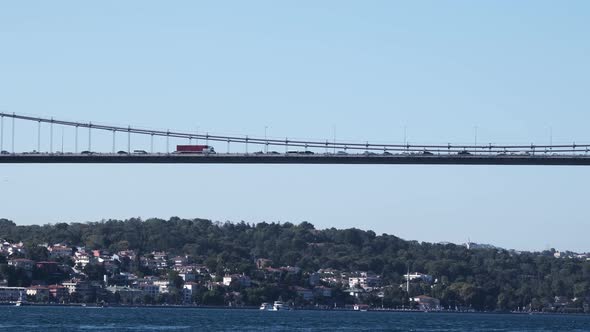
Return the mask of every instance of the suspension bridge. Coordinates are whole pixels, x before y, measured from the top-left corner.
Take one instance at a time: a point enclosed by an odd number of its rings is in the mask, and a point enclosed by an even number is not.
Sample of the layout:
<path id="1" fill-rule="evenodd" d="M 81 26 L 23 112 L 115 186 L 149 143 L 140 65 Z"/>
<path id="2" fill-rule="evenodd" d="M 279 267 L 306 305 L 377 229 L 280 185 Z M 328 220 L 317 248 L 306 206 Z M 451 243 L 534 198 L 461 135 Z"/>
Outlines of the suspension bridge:
<path id="1" fill-rule="evenodd" d="M 509 145 L 483 144 L 462 145 L 458 144 L 382 144 L 366 142 L 348 142 L 333 140 L 319 140 L 283 139 L 234 135 L 211 135 L 207 133 L 195 133 L 172 130 L 158 130 L 127 126 L 115 126 L 89 122 L 77 122 L 48 118 L 0 112 L 0 163 L 179 163 L 252 164 L 414 164 L 497 165 L 590 165 L 590 144 Z M 28 144 L 36 139 L 36 148 L 16 150 L 17 122 L 26 122 L 37 126 L 37 132 L 29 130 L 25 134 Z M 55 127 L 73 128 L 73 149 L 69 151 L 64 150 L 64 138 L 62 130 L 61 150 L 55 143 Z M 149 150 L 135 149 L 132 143 L 137 135 L 149 138 Z M 111 135 L 111 147 L 105 147 L 104 140 L 93 145 L 93 136 L 97 131 Z M 126 146 L 124 150 L 117 149 L 117 137 L 122 135 L 126 137 Z M 154 148 L 154 139 L 165 140 L 165 149 L 161 151 Z M 42 126 L 49 126 L 49 142 L 43 141 Z M 170 140 L 183 142 L 190 150 L 180 149 L 179 145 L 172 145 Z M 87 131 L 84 144 L 79 139 L 81 130 Z M 192 144 L 193 140 L 204 144 Z"/>

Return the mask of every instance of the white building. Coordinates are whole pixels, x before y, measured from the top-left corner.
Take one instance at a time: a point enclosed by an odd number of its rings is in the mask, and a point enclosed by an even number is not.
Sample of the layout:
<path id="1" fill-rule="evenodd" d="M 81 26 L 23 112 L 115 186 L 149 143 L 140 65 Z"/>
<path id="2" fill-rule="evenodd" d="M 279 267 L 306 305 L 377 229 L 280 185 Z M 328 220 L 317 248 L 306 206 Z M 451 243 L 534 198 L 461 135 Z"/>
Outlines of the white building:
<path id="1" fill-rule="evenodd" d="M 359 276 L 349 277 L 348 282 L 349 288 L 351 288 L 360 287 L 364 289 L 377 287 L 380 286 L 381 281 L 379 276 L 371 275 L 364 274 L 363 276 Z"/>
<path id="2" fill-rule="evenodd" d="M 411 273 L 404 275 L 404 277 L 405 279 L 411 281 L 418 280 L 429 283 L 432 283 L 434 279 L 433 276 L 427 274 L 423 274 L 418 272 L 413 272 L 415 273 Z"/>
<path id="3" fill-rule="evenodd" d="M 91 259 L 91 256 L 88 254 L 84 252 L 76 252 L 74 257 L 74 261 L 76 265 L 80 265 L 83 268 L 90 263 Z"/>
<path id="4" fill-rule="evenodd" d="M 193 296 L 196 292 L 197 290 L 198 284 L 192 282 L 188 282 L 184 284 L 183 289 L 183 302 L 186 303 L 192 303 Z"/>
<path id="5" fill-rule="evenodd" d="M 242 287 L 250 287 L 251 285 L 251 279 L 247 276 L 235 274 L 234 275 L 224 276 L 223 281 L 223 285 L 225 286 L 229 286 L 233 283 L 231 282 L 236 282 Z"/>

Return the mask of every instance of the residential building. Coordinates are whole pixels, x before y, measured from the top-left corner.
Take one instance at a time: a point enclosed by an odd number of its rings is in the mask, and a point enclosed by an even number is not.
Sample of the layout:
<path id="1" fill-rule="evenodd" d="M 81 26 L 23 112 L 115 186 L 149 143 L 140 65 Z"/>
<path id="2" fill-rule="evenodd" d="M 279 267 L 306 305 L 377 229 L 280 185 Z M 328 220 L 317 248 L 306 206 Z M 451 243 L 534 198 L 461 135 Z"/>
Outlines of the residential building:
<path id="1" fill-rule="evenodd" d="M 183 302 L 186 303 L 192 303 L 193 301 L 193 296 L 196 292 L 198 288 L 198 284 L 193 282 L 186 282 L 183 287 Z"/>
<path id="2" fill-rule="evenodd" d="M 295 285 L 294 290 L 298 296 L 301 296 L 305 301 L 309 301 L 313 300 L 314 294 L 312 290 L 307 288 L 296 286 Z"/>
<path id="3" fill-rule="evenodd" d="M 381 282 L 380 276 L 375 275 L 366 273 L 362 273 L 361 275 L 354 276 L 348 278 L 348 284 L 349 288 L 360 287 L 364 289 L 368 289 L 380 286 Z"/>
<path id="4" fill-rule="evenodd" d="M 54 244 L 56 245 L 48 246 L 47 248 L 49 255 L 50 258 L 54 259 L 62 257 L 71 257 L 72 255 L 72 248 L 62 244 Z"/>
<path id="5" fill-rule="evenodd" d="M 26 295 L 26 288 L 24 287 L 0 287 L 0 302 L 8 302 L 17 301 L 22 298 L 23 300 Z"/>
<path id="6" fill-rule="evenodd" d="M 171 283 L 167 280 L 157 280 L 159 281 L 154 281 L 153 284 L 154 285 L 159 287 L 159 292 L 160 294 L 167 293 L 169 292 L 170 284 Z"/>
<path id="7" fill-rule="evenodd" d="M 179 267 L 185 266 L 186 265 L 188 260 L 187 257 L 183 256 L 177 256 L 173 258 L 174 264 L 174 266 Z"/>
<path id="8" fill-rule="evenodd" d="M 312 285 L 312 287 L 320 284 L 321 278 L 320 274 L 316 272 L 309 274 L 309 280 L 308 282 L 311 287 Z"/>
<path id="9" fill-rule="evenodd" d="M 82 252 L 79 251 L 75 253 L 74 258 L 75 265 L 78 265 L 83 268 L 91 262 L 91 256 L 85 252 L 82 251 Z"/>
<path id="10" fill-rule="evenodd" d="M 105 289 L 112 294 L 118 294 L 119 297 L 122 303 L 137 303 L 143 300 L 144 293 L 142 290 L 138 289 L 131 288 L 127 286 L 110 286 Z"/>
<path id="11" fill-rule="evenodd" d="M 415 280 L 424 282 L 428 283 L 432 283 L 434 279 L 433 276 L 430 275 L 417 272 L 413 272 L 415 273 L 411 273 L 404 275 L 404 277 L 406 280 L 415 281 Z"/>
<path id="12" fill-rule="evenodd" d="M 69 294 L 77 293 L 82 299 L 89 297 L 93 297 L 95 294 L 95 290 L 93 286 L 89 282 L 76 279 L 67 282 L 63 282 L 62 285 L 67 288 Z"/>
<path id="13" fill-rule="evenodd" d="M 316 295 L 320 297 L 332 297 L 332 289 L 328 287 L 322 286 L 316 286 L 313 290 L 315 294 Z"/>
<path id="14" fill-rule="evenodd" d="M 29 272 L 33 270 L 34 262 L 33 260 L 20 258 L 18 259 L 12 259 L 8 261 L 8 265 L 10 266 L 14 266 L 15 268 L 19 268 Z"/>
<path id="15" fill-rule="evenodd" d="M 29 296 L 33 297 L 38 301 L 45 301 L 50 298 L 50 294 L 49 289 L 47 286 L 35 285 L 37 286 L 31 286 L 26 289 L 26 295 Z"/>
<path id="16" fill-rule="evenodd" d="M 144 294 L 149 295 L 154 298 L 160 293 L 160 286 L 152 284 L 145 283 L 141 283 L 138 288 L 144 292 Z"/>
<path id="17" fill-rule="evenodd" d="M 179 273 L 179 275 L 183 280 L 183 281 L 187 282 L 191 282 L 196 280 L 196 276 L 194 273 L 190 272 L 185 272 L 183 273 Z"/>
<path id="18" fill-rule="evenodd" d="M 49 285 L 48 288 L 50 296 L 58 301 L 61 301 L 67 298 L 69 294 L 68 290 L 65 286 L 59 285 Z"/>
<path id="19" fill-rule="evenodd" d="M 41 262 L 36 262 L 35 265 L 37 268 L 45 273 L 49 274 L 53 274 L 58 272 L 58 264 L 57 262 L 45 261 L 39 261 Z"/>
<path id="20" fill-rule="evenodd" d="M 239 284 L 239 286 L 244 287 L 250 287 L 251 285 L 251 280 L 248 276 L 236 274 L 232 274 L 234 275 L 228 275 L 224 276 L 223 281 L 223 285 L 226 286 L 230 286 L 231 284 L 235 282 Z"/>

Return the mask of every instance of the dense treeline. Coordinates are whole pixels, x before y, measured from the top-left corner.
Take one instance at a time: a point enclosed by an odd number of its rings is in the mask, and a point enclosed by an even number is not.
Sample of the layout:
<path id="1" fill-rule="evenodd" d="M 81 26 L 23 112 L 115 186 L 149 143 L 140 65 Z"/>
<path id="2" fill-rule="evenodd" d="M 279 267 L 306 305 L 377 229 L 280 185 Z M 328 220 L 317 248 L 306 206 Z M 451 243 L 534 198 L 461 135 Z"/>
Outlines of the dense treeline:
<path id="1" fill-rule="evenodd" d="M 95 249 L 108 249 L 114 252 L 130 248 L 142 253 L 166 250 L 173 254 L 189 254 L 219 273 L 249 273 L 255 270 L 255 258 L 269 258 L 277 266 L 299 266 L 304 273 L 329 268 L 345 271 L 369 271 L 381 276 L 385 292 L 384 301 L 392 307 L 405 303 L 409 295 L 399 287 L 408 268 L 434 276 L 438 280 L 433 285 L 412 283 L 411 296 L 425 294 L 438 298 L 445 307 L 463 306 L 481 310 L 506 310 L 523 309 L 541 310 L 554 303 L 557 295 L 574 301 L 570 305 L 581 309 L 588 306 L 590 298 L 590 261 L 554 258 L 552 251 L 537 253 L 511 251 L 499 249 L 482 249 L 470 250 L 460 245 L 423 243 L 403 240 L 394 236 L 355 229 L 335 229 L 317 230 L 307 221 L 297 225 L 289 223 L 215 223 L 208 220 L 171 218 L 170 220 L 152 219 L 107 220 L 102 222 L 20 226 L 4 219 L 0 220 L 0 238 L 16 242 L 21 241 L 31 247 L 41 243 L 65 243 Z"/>

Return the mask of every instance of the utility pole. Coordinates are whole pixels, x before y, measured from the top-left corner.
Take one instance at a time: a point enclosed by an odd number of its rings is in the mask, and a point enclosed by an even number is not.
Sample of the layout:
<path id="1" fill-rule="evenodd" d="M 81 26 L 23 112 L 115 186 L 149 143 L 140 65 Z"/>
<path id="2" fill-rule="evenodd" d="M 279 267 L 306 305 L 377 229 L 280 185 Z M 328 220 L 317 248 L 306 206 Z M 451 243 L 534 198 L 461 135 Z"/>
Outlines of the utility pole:
<path id="1" fill-rule="evenodd" d="M 3 149 L 4 137 L 4 115 L 1 115 L 0 118 L 0 151 L 4 150 Z"/>
<path id="2" fill-rule="evenodd" d="M 476 125 L 474 128 L 474 147 L 475 145 L 474 152 L 475 150 L 474 154 L 476 154 L 477 150 L 477 134 L 478 128 Z"/>
<path id="3" fill-rule="evenodd" d="M 265 137 L 264 135 L 265 139 L 265 153 L 268 153 L 268 147 L 267 132 L 268 126 L 263 127 L 265 128 L 265 135 L 264 133 Z"/>
<path id="4" fill-rule="evenodd" d="M 166 141 L 166 150 L 167 154 L 171 153 L 169 151 L 169 138 L 170 132 L 168 128 L 167 132 Z"/>
<path id="5" fill-rule="evenodd" d="M 37 152 L 40 152 L 41 150 L 41 121 L 38 121 L 38 129 L 37 146 Z"/>
<path id="6" fill-rule="evenodd" d="M 406 146 L 407 142 L 407 126 L 404 126 L 404 146 Z"/>
<path id="7" fill-rule="evenodd" d="M 115 154 L 116 150 L 116 130 L 112 130 L 112 153 Z"/>
<path id="8" fill-rule="evenodd" d="M 153 154 L 153 147 L 154 133 L 151 133 L 150 142 L 150 153 Z"/>
<path id="9" fill-rule="evenodd" d="M 333 153 L 336 154 L 336 127 L 337 126 L 333 125 Z"/>
<path id="10" fill-rule="evenodd" d="M 78 126 L 76 123 L 75 130 L 75 152 L 77 155 L 78 151 Z"/>
<path id="11" fill-rule="evenodd" d="M 52 117 L 50 124 L 50 153 L 53 153 L 53 119 Z"/>
<path id="12" fill-rule="evenodd" d="M 88 137 L 88 151 L 91 152 L 92 152 L 91 147 L 92 147 L 91 142 L 91 137 L 92 139 L 91 132 L 91 123 L 89 123 L 89 125 L 88 130 L 89 128 Z"/>
<path id="13" fill-rule="evenodd" d="M 12 143 L 11 141 L 12 147 L 11 145 L 12 150 L 12 154 L 16 153 L 15 152 L 15 119 L 14 115 L 15 115 L 13 112 L 12 123 Z"/>

